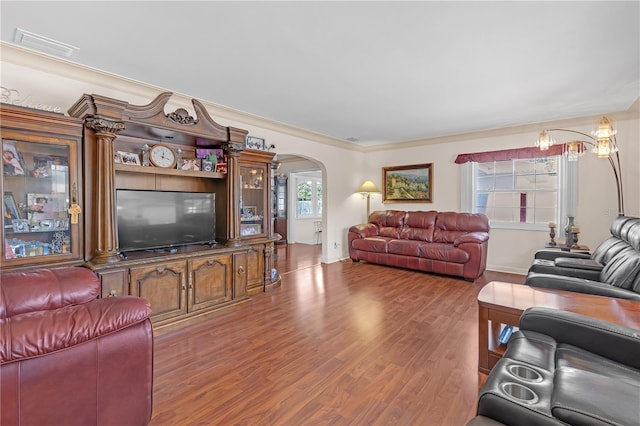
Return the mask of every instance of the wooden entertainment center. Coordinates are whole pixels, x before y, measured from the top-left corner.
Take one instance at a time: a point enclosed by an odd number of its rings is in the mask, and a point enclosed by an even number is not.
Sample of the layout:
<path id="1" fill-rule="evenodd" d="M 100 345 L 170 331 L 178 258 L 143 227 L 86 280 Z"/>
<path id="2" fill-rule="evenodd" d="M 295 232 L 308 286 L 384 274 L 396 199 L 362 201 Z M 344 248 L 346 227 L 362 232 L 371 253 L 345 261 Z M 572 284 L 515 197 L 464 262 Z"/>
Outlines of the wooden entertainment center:
<path id="1" fill-rule="evenodd" d="M 152 319 L 157 326 L 170 324 L 248 301 L 250 296 L 280 286 L 280 277 L 272 270 L 274 245 L 280 236 L 273 233 L 272 212 L 272 161 L 275 154 L 261 149 L 247 149 L 245 142 L 248 131 L 215 123 L 199 100 L 192 100 L 195 117 L 182 107 L 167 114 L 165 107 L 173 93 L 165 92 L 147 105 L 140 106 L 99 95 L 83 95 L 69 110 L 67 116 L 7 105 L 0 106 L 3 147 L 19 155 L 22 166 L 12 167 L 6 159 L 3 164 L 2 186 L 5 193 L 2 259 L 2 270 L 79 265 L 92 269 L 101 279 L 103 296 L 134 295 L 146 298 L 153 308 Z M 162 250 L 119 251 L 117 190 L 168 191 L 215 194 L 215 242 L 172 246 Z M 156 153 L 175 155 L 165 166 L 147 157 L 156 145 L 164 147 Z M 196 159 L 202 151 L 208 154 L 206 163 Z M 187 159 L 194 159 L 198 167 L 187 167 Z M 34 194 L 39 194 L 42 205 L 33 203 Z"/>

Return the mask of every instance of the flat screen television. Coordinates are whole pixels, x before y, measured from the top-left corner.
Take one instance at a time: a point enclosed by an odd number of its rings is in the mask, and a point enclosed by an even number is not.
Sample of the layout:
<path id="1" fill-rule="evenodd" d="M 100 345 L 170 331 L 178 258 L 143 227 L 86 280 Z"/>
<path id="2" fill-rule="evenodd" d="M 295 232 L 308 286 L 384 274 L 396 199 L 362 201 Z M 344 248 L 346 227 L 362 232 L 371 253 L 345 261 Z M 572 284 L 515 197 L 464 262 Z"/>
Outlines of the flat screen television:
<path id="1" fill-rule="evenodd" d="M 117 190 L 116 194 L 118 239 L 120 252 L 159 249 L 164 249 L 173 247 L 194 244 L 210 244 L 215 242 L 215 193 L 209 193 L 133 190 Z"/>

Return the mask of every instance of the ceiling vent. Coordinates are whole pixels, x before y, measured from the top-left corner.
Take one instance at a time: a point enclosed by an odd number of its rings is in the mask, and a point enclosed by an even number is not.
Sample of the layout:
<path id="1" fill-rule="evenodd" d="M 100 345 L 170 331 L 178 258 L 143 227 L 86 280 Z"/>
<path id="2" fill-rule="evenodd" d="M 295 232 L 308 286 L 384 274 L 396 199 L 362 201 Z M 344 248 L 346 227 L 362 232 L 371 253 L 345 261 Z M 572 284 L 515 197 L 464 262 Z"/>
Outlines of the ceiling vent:
<path id="1" fill-rule="evenodd" d="M 14 42 L 19 45 L 45 53 L 71 58 L 75 52 L 79 51 L 79 48 L 74 46 L 51 39 L 16 27 L 14 38 Z"/>

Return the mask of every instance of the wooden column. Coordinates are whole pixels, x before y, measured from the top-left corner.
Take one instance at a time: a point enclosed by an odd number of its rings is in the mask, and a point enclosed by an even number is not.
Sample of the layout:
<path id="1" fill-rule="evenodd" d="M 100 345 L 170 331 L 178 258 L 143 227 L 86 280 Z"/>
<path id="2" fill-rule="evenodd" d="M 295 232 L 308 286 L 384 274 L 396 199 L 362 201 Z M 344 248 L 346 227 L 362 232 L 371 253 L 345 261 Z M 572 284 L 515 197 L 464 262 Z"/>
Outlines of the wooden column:
<path id="1" fill-rule="evenodd" d="M 125 127 L 123 122 L 105 119 L 98 116 L 90 116 L 85 119 L 86 126 L 95 132 L 96 142 L 96 162 L 92 165 L 93 169 L 96 195 L 94 202 L 96 226 L 96 248 L 92 254 L 91 262 L 95 264 L 113 263 L 121 260 L 118 255 L 116 221 L 115 180 L 114 159 L 114 143 L 117 131 L 122 131 Z"/>
<path id="2" fill-rule="evenodd" d="M 239 154 L 244 150 L 244 143 L 229 142 L 222 146 L 228 157 L 227 163 L 229 196 L 228 201 L 228 207 L 227 212 L 228 216 L 227 220 L 229 224 L 229 237 L 227 245 L 234 247 L 242 245 L 241 237 L 241 221 L 239 209 L 240 191 L 241 191 L 240 182 Z"/>

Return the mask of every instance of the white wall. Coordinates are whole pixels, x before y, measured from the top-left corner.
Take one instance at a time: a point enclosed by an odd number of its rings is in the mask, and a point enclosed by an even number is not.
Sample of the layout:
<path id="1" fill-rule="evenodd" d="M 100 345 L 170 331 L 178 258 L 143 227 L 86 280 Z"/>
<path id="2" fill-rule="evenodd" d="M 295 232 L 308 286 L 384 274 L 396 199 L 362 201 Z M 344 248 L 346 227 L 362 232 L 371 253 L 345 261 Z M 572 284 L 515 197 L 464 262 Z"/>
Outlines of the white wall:
<path id="1" fill-rule="evenodd" d="M 408 143 L 392 147 L 378 147 L 373 150 L 354 148 L 335 140 L 210 103 L 204 103 L 212 117 L 222 125 L 247 129 L 250 135 L 261 137 L 276 145 L 276 153 L 302 156 L 318 163 L 323 175 L 324 201 L 323 262 L 332 262 L 348 256 L 347 246 L 347 228 L 365 220 L 366 201 L 354 191 L 366 180 L 372 180 L 381 188 L 381 167 L 434 162 L 434 201 L 430 204 L 382 204 L 378 194 L 371 201 L 371 209 L 443 210 L 460 210 L 460 166 L 453 163 L 457 154 L 471 152 L 532 146 L 540 129 L 559 126 L 589 133 L 598 117 L 587 117 L 555 123 L 543 123 L 539 125 Z M 84 93 L 93 93 L 124 100 L 135 105 L 146 105 L 161 92 L 169 90 L 129 80 L 1 43 L 2 50 L 1 69 L 2 86 L 17 90 L 31 102 L 60 106 L 64 112 Z M 616 214 L 616 198 L 611 170 L 608 163 L 589 154 L 581 158 L 579 167 L 580 185 L 576 222 L 582 230 L 580 242 L 593 246 L 607 236 L 610 222 Z M 542 246 L 549 236 L 543 232 L 492 229 L 488 263 L 491 269 L 515 272 L 525 272 L 536 249 Z M 640 120 L 637 107 L 632 114 L 607 114 L 617 119 L 618 139 L 622 154 L 627 216 L 640 216 L 640 130 Z M 189 97 L 176 94 L 171 99 L 169 108 L 184 107 L 193 113 Z M 557 141 L 569 141 L 561 135 L 556 135 Z"/>

